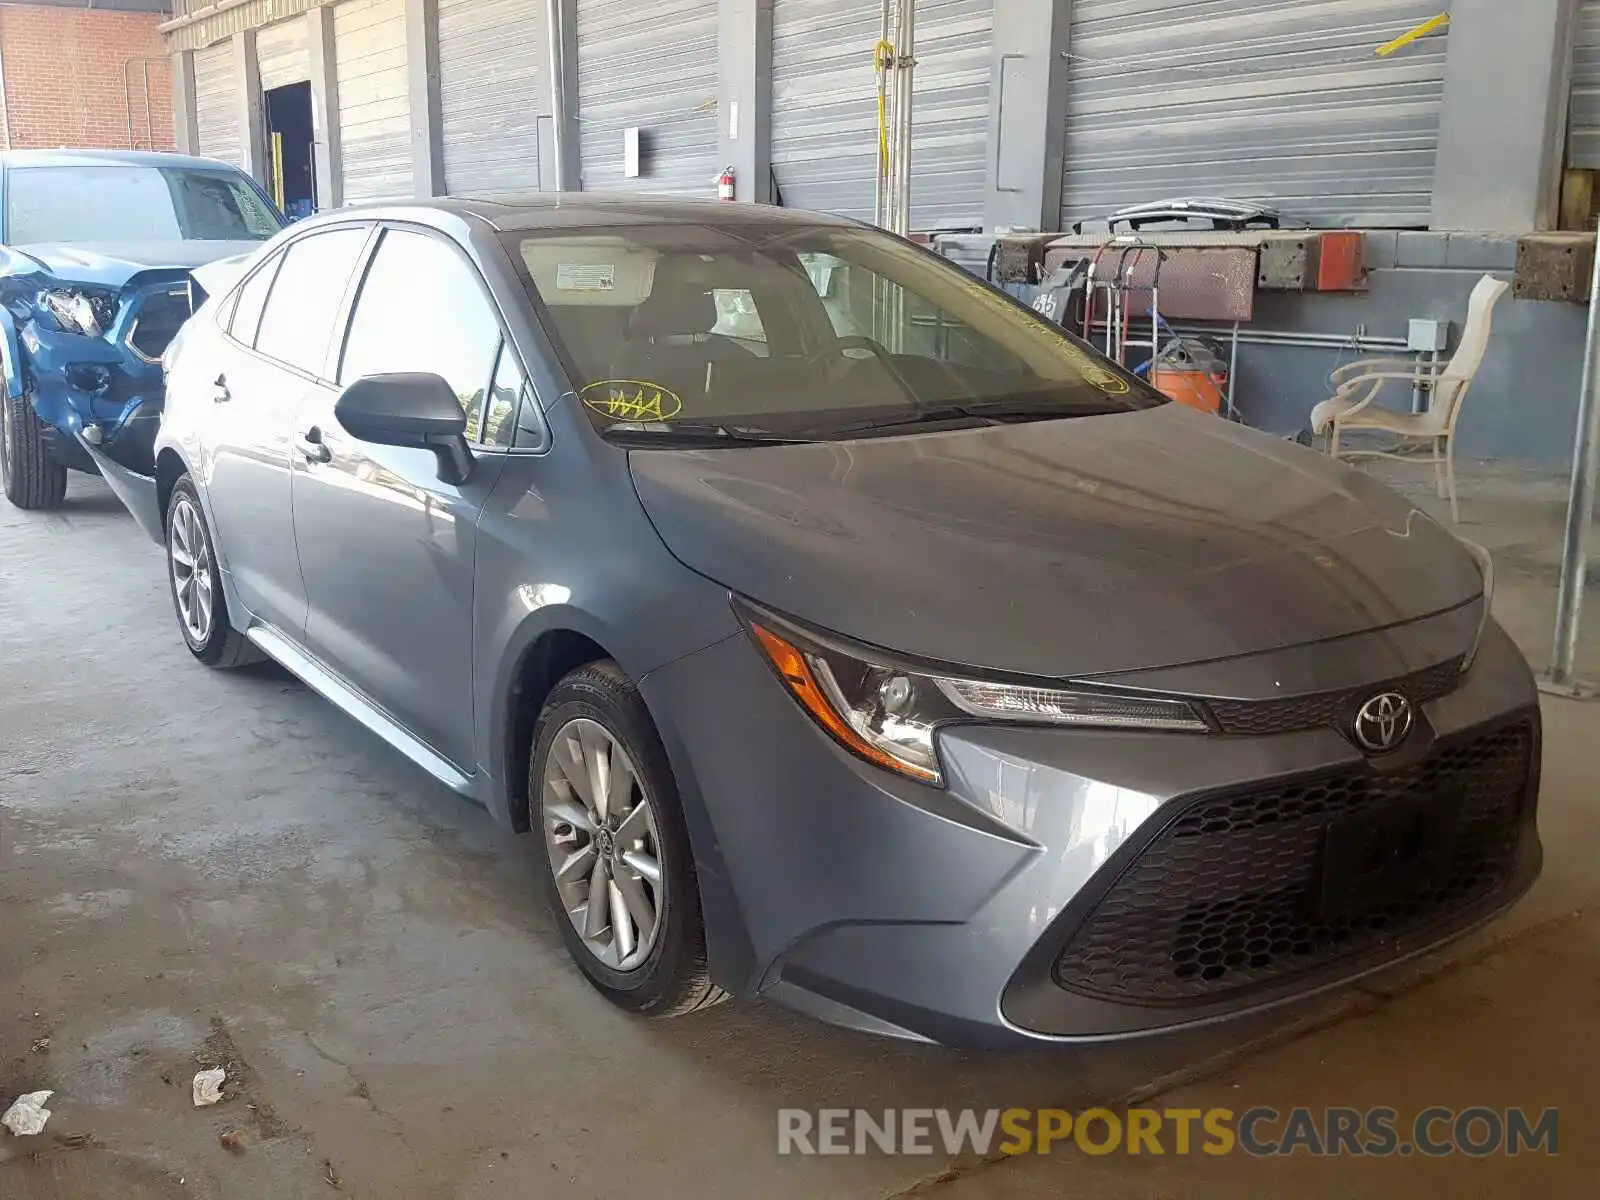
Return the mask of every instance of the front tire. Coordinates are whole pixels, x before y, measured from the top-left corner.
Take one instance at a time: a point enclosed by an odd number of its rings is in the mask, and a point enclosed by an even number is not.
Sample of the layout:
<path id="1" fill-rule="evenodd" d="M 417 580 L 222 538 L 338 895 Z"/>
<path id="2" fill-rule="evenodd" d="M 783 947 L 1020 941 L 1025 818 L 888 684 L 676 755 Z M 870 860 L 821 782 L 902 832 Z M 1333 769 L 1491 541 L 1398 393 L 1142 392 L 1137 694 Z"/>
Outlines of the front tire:
<path id="1" fill-rule="evenodd" d="M 174 485 L 166 516 L 168 574 L 178 623 L 188 649 L 201 662 L 216 669 L 230 669 L 262 660 L 260 652 L 230 623 L 214 546 L 192 478 L 185 473 Z"/>
<path id="2" fill-rule="evenodd" d="M 592 986 L 614 1005 L 637 1014 L 661 1018 L 693 1012 L 728 998 L 710 979 L 696 874 L 676 786 L 660 739 L 639 692 L 614 661 L 604 660 L 575 669 L 554 687 L 536 723 L 528 786 L 533 823 L 545 844 L 543 888 L 569 953 Z"/>
<path id="3" fill-rule="evenodd" d="M 67 483 L 67 469 L 52 458 L 44 442 L 42 426 L 27 395 L 15 397 L 0 394 L 0 481 L 7 499 L 18 508 L 26 510 L 48 510 L 58 508 L 64 500 Z"/>

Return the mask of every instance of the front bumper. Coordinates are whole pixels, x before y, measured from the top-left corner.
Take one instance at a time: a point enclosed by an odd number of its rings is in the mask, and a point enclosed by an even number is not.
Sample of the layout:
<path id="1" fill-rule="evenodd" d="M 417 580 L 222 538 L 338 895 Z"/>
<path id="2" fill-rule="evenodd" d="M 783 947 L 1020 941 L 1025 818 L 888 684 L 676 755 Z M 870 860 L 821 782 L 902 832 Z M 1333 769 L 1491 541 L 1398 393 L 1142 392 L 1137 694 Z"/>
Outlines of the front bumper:
<path id="1" fill-rule="evenodd" d="M 102 336 L 88 336 L 63 331 L 35 318 L 19 325 L 11 351 L 21 359 L 9 385 L 17 392 L 26 387 L 39 419 L 45 424 L 50 452 L 57 461 L 73 469 L 94 472 L 97 460 L 83 451 L 77 436 L 85 429 L 97 430 L 99 454 L 138 474 L 153 474 L 153 447 L 164 399 L 164 378 L 160 354 L 181 321 L 188 294 L 169 280 L 157 280 L 123 290 L 116 319 Z"/>
<path id="2" fill-rule="evenodd" d="M 1428 703 L 1406 749 L 1375 765 L 1333 728 L 1257 736 L 1203 736 L 984 726 L 949 729 L 940 737 L 947 789 L 931 789 L 872 768 L 834 746 L 783 693 L 746 639 L 732 638 L 650 675 L 642 682 L 678 776 L 698 860 L 714 974 L 735 992 L 764 995 L 840 1025 L 951 1044 L 999 1046 L 1133 1037 L 1242 1015 L 1335 986 L 1457 937 L 1515 901 L 1537 877 L 1541 854 L 1535 823 L 1539 716 L 1530 672 L 1505 634 L 1491 623 L 1476 663 L 1459 688 Z M 1402 780 L 1462 744 L 1514 727 L 1526 730 L 1526 757 L 1505 798 L 1503 861 L 1482 882 L 1442 894 L 1431 908 L 1315 954 L 1280 953 L 1281 970 L 1228 960 L 1244 947 L 1267 954 L 1251 909 L 1236 930 L 1239 946 L 1200 941 L 1229 931 L 1183 928 L 1185 913 L 1212 900 L 1249 898 L 1248 878 L 1223 881 L 1205 868 L 1228 862 L 1227 846 L 1166 868 L 1152 903 L 1120 932 L 1139 954 L 1107 960 L 1105 936 L 1095 943 L 1108 976 L 1085 976 L 1082 955 L 1063 957 L 1128 873 L 1151 865 L 1150 851 L 1178 821 L 1215 797 L 1308 779 Z M 1314 813 L 1297 828 L 1299 866 L 1277 877 L 1271 845 L 1255 844 L 1263 890 L 1291 888 L 1277 911 L 1301 911 L 1314 924 L 1327 820 Z M 1164 964 L 1190 972 L 1224 969 L 1223 987 L 1150 982 Z M 1393 794 L 1374 783 L 1365 811 L 1386 807 Z M 1457 800 L 1431 784 L 1430 803 L 1450 808 Z"/>
<path id="3" fill-rule="evenodd" d="M 131 469 L 89 440 L 80 429 L 75 434 L 74 447 L 105 481 L 145 534 L 158 544 L 165 545 L 164 515 L 159 501 L 157 481 L 154 476 Z M 148 435 L 152 444 L 159 424 Z"/>

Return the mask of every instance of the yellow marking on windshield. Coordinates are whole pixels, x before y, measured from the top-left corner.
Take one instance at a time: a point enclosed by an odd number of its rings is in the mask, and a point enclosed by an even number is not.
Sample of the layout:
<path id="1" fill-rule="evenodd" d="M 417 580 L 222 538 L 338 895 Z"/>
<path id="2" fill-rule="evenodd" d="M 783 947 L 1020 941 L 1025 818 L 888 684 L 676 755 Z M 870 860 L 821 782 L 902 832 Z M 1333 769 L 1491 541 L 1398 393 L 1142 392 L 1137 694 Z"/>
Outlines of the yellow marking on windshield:
<path id="1" fill-rule="evenodd" d="M 634 380 L 601 380 L 586 385 L 579 393 L 585 406 L 619 421 L 638 422 L 659 422 L 671 419 L 682 411 L 682 400 L 675 392 L 651 382 Z"/>
<path id="2" fill-rule="evenodd" d="M 1063 340 L 1061 348 L 1063 354 L 1082 375 L 1086 383 L 1109 395 L 1127 394 L 1130 390 L 1128 382 L 1115 372 L 1109 365 L 1099 362 L 1070 342 Z"/>

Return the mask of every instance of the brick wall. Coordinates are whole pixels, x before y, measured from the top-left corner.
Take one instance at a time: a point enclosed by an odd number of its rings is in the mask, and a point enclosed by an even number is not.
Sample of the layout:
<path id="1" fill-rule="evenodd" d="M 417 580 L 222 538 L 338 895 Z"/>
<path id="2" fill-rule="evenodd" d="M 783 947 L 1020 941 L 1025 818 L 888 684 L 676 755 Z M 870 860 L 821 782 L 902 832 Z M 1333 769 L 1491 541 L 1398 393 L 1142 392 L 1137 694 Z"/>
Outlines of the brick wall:
<path id="1" fill-rule="evenodd" d="M 128 67 L 136 148 L 174 148 L 169 63 L 157 26 L 166 18 L 157 14 L 0 3 L 0 67 L 4 73 L 3 122 L 12 148 L 98 147 L 127 148 L 129 103 L 124 84 L 124 62 L 145 55 L 160 60 L 149 62 L 149 124 L 146 120 L 143 65 L 135 62 Z"/>

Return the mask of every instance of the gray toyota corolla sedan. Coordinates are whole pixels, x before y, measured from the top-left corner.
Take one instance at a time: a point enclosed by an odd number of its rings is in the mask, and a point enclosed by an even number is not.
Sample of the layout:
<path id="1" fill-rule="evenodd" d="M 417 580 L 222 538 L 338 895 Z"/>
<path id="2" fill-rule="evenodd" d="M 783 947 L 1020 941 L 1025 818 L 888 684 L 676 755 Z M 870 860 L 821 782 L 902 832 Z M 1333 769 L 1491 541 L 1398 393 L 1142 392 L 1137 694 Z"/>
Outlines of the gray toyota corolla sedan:
<path id="1" fill-rule="evenodd" d="M 285 230 L 220 286 L 175 342 L 154 479 L 101 465 L 166 552 L 180 633 L 196 659 L 219 668 L 268 654 L 436 777 L 540 842 L 541 885 L 576 963 L 599 991 L 626 1010 L 665 1017 L 736 994 L 768 997 L 832 1022 L 893 1035 L 986 1046 L 1122 1037 L 1234 1016 L 1345 981 L 1460 934 L 1508 906 L 1537 875 L 1538 710 L 1527 664 L 1487 613 L 1487 561 L 1386 487 L 1302 448 L 1172 404 L 1003 294 L 902 240 L 830 217 L 746 205 L 552 196 L 520 207 L 450 200 L 334 213 Z"/>

